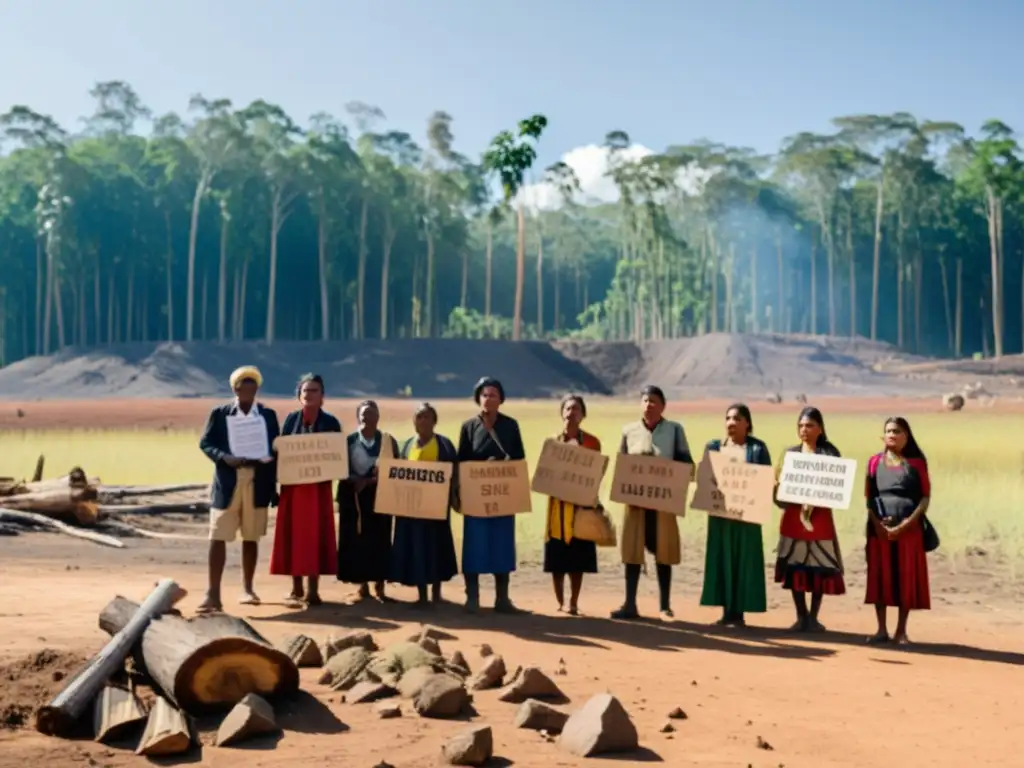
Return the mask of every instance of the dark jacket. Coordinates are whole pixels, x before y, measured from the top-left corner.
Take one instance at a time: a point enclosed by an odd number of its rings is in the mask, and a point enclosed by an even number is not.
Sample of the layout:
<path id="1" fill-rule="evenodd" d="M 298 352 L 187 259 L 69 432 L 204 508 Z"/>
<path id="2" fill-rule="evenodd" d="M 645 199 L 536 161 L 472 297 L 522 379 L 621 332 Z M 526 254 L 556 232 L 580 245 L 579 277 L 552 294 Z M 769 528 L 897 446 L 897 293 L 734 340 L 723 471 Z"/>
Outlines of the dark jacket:
<path id="1" fill-rule="evenodd" d="M 214 408 L 209 415 L 199 446 L 203 452 L 215 465 L 211 494 L 211 506 L 216 509 L 226 509 L 230 504 L 237 482 L 237 470 L 224 462 L 224 457 L 230 455 L 230 448 L 226 418 L 236 412 L 236 405 L 232 403 Z M 276 483 L 276 459 L 268 463 L 255 463 L 254 504 L 258 507 L 277 505 Z M 255 407 L 266 422 L 269 446 L 273 457 L 273 443 L 280 433 L 278 419 L 274 410 L 257 403 Z"/>
<path id="2" fill-rule="evenodd" d="M 321 410 L 318 415 L 312 427 L 313 433 L 332 432 L 342 432 L 342 427 L 340 421 L 331 414 Z M 298 434 L 301 426 L 302 410 L 297 410 L 288 414 L 281 429 L 281 435 L 291 435 Z"/>

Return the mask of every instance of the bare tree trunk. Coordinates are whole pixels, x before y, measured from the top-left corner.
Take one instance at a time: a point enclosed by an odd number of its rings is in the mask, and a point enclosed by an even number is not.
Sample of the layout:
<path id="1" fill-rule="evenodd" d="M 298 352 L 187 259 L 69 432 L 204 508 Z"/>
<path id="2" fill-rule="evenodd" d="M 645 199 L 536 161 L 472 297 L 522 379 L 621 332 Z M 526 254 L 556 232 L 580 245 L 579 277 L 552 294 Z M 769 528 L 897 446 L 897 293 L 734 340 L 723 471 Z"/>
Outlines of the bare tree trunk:
<path id="1" fill-rule="evenodd" d="M 811 230 L 810 263 L 810 332 L 813 336 L 817 334 L 817 288 L 816 271 L 817 239 L 812 225 Z"/>
<path id="2" fill-rule="evenodd" d="M 141 341 L 145 343 L 149 341 L 149 291 L 148 286 L 144 281 L 139 311 L 139 319 L 138 323 L 141 333 Z"/>
<path id="3" fill-rule="evenodd" d="M 778 319 L 779 330 L 785 333 L 788 329 L 783 326 L 784 310 L 786 303 L 786 298 L 784 272 L 784 258 L 782 238 L 781 232 L 777 230 L 776 235 L 777 259 L 778 281 L 778 304 L 775 315 Z"/>
<path id="4" fill-rule="evenodd" d="M 56 279 L 54 269 L 54 259 L 52 237 L 47 234 L 46 255 L 46 285 L 44 301 L 43 336 L 43 354 L 49 354 L 50 350 L 52 313 Z"/>
<path id="5" fill-rule="evenodd" d="M 519 205 L 516 209 L 517 225 L 516 264 L 516 274 L 513 327 L 513 340 L 518 341 L 521 337 L 521 326 L 525 271 L 525 217 L 523 206 Z"/>
<path id="6" fill-rule="evenodd" d="M 173 242 L 170 212 L 165 210 L 165 225 L 167 245 L 166 260 L 166 290 L 167 337 L 168 341 L 173 341 L 174 337 L 174 313 L 173 290 Z"/>
<path id="7" fill-rule="evenodd" d="M 734 267 L 735 265 L 735 245 L 730 242 L 729 247 L 728 258 L 724 270 L 726 295 L 725 298 L 725 316 L 726 330 L 729 334 L 737 332 L 736 325 L 735 307 L 733 300 Z"/>
<path id="8" fill-rule="evenodd" d="M 905 274 L 904 251 L 904 231 L 902 211 L 898 214 L 897 231 L 897 271 L 898 275 L 897 282 L 897 345 L 901 350 L 904 346 L 904 313 L 905 305 L 904 292 Z"/>
<path id="9" fill-rule="evenodd" d="M 426 337 L 433 337 L 436 326 L 435 319 L 436 310 L 435 301 L 435 282 L 434 278 L 435 268 L 435 243 L 433 229 L 428 225 L 426 229 L 427 252 L 426 263 L 426 276 L 424 289 L 423 316 L 426 328 Z"/>
<path id="10" fill-rule="evenodd" d="M 99 262 L 99 258 L 97 255 L 93 275 L 93 296 L 94 302 L 93 311 L 94 339 L 96 344 L 99 345 L 103 343 L 102 334 L 102 305 L 101 298 L 102 294 L 101 283 L 101 275 Z"/>
<path id="11" fill-rule="evenodd" d="M 958 256 L 956 260 L 955 279 L 956 287 L 955 320 L 954 356 L 959 359 L 962 354 L 962 312 L 963 304 L 962 281 L 962 259 Z"/>
<path id="12" fill-rule="evenodd" d="M 327 215 L 322 205 L 318 221 L 318 271 L 320 298 L 321 332 L 321 340 L 326 341 L 330 340 L 329 312 L 329 299 L 327 265 Z"/>
<path id="13" fill-rule="evenodd" d="M 871 317 L 870 328 L 870 337 L 872 341 L 877 340 L 877 331 L 879 292 L 880 266 L 880 251 L 882 239 L 882 232 L 881 227 L 882 223 L 884 196 L 884 175 L 885 171 L 883 162 L 882 177 L 878 184 L 876 200 L 873 252 Z"/>
<path id="14" fill-rule="evenodd" d="M 125 334 L 125 341 L 130 342 L 133 340 L 133 320 L 134 298 L 134 262 L 131 262 L 128 267 L 128 275 L 126 308 L 125 317 L 126 321 Z"/>
<path id="15" fill-rule="evenodd" d="M 468 299 L 468 283 L 469 261 L 469 248 L 464 245 L 461 249 L 461 275 L 460 298 L 460 308 L 466 310 Z"/>
<path id="16" fill-rule="evenodd" d="M 554 295 L 553 297 L 554 307 L 553 330 L 556 336 L 560 329 L 560 313 L 561 309 L 560 305 L 561 283 L 561 257 L 556 250 L 554 258 Z"/>
<path id="17" fill-rule="evenodd" d="M 217 338 L 219 343 L 223 344 L 226 339 L 227 263 L 228 240 L 229 230 L 229 220 L 225 204 L 222 200 L 221 207 L 221 225 L 219 249 L 218 282 L 218 319 Z"/>
<path id="18" fill-rule="evenodd" d="M 857 334 L 857 285 L 856 252 L 853 235 L 853 227 L 852 200 L 847 211 L 846 247 L 849 261 L 850 301 L 850 338 L 854 339 Z"/>
<path id="19" fill-rule="evenodd" d="M 536 266 L 536 270 L 537 312 L 537 332 L 539 337 L 543 337 L 544 329 L 543 281 L 543 235 L 538 222 L 538 246 Z"/>
<path id="20" fill-rule="evenodd" d="M 44 354 L 43 347 L 43 325 L 44 291 L 47 279 L 46 275 L 45 256 L 42 237 L 37 236 L 35 241 L 36 245 L 36 288 L 35 311 L 35 340 L 34 351 L 36 355 Z"/>
<path id="21" fill-rule="evenodd" d="M 189 237 L 187 273 L 186 331 L 186 341 L 193 341 L 193 335 L 195 275 L 195 268 L 197 237 L 200 210 L 202 199 L 212 181 L 213 175 L 211 169 L 203 168 L 197 182 L 192 204 Z"/>
<path id="22" fill-rule="evenodd" d="M 199 341 L 203 341 L 207 338 L 208 324 L 208 273 L 204 269 L 202 279 L 201 296 L 200 327 L 198 337 Z"/>
<path id="23" fill-rule="evenodd" d="M 1001 201 L 995 194 L 991 187 L 986 187 L 986 209 L 990 247 L 991 297 L 992 326 L 995 357 L 1002 357 L 1003 351 L 1001 278 L 1002 268 L 1000 254 L 1000 246 L 999 217 L 1001 206 Z"/>
<path id="24" fill-rule="evenodd" d="M 943 296 L 944 316 L 947 333 L 947 350 L 952 354 L 954 349 L 954 339 L 953 320 L 951 308 L 950 289 L 945 259 L 941 249 L 938 258 Z"/>
<path id="25" fill-rule="evenodd" d="M 397 233 L 392 224 L 392 215 L 390 209 L 386 207 L 384 217 L 384 228 L 382 246 L 382 260 L 380 314 L 380 336 L 382 340 L 388 338 L 388 318 L 389 296 L 390 268 L 391 255 L 394 241 Z"/>
<path id="26" fill-rule="evenodd" d="M 752 320 L 751 331 L 755 334 L 760 333 L 758 298 L 758 276 L 757 272 L 758 250 L 755 244 L 751 252 L 750 279 L 751 277 L 751 306 Z"/>
<path id="27" fill-rule="evenodd" d="M 239 308 L 239 340 L 243 340 L 246 336 L 247 279 L 250 263 L 250 259 L 246 258 L 242 268 L 242 273 Z"/>
<path id="28" fill-rule="evenodd" d="M 922 350 L 922 335 L 921 331 L 922 311 L 922 299 L 921 294 L 923 287 L 923 258 L 919 248 L 914 259 L 913 269 L 914 271 L 913 279 L 915 327 L 915 352 L 920 354 Z"/>
<path id="29" fill-rule="evenodd" d="M 114 314 L 114 308 L 116 293 L 114 272 L 112 265 L 108 278 L 108 287 L 106 340 L 108 345 L 115 343 L 114 333 L 115 331 Z"/>
<path id="30" fill-rule="evenodd" d="M 485 317 L 490 319 L 492 308 L 492 271 L 493 249 L 493 224 L 488 217 L 486 239 L 485 264 Z"/>
<path id="31" fill-rule="evenodd" d="M 702 241 L 702 260 L 706 258 L 705 245 L 710 251 L 711 266 L 709 277 L 711 285 L 711 304 L 710 309 L 711 315 L 710 330 L 712 334 L 718 332 L 718 280 L 719 276 L 718 253 L 717 244 L 714 239 L 713 233 L 709 226 L 706 230 L 707 237 Z"/>
<path id="32" fill-rule="evenodd" d="M 267 315 L 265 337 L 265 343 L 269 345 L 275 342 L 277 269 L 278 251 L 278 236 L 284 221 L 283 208 L 283 193 L 282 189 L 276 189 L 274 195 L 271 212 L 270 249 L 269 281 L 267 303 Z"/>
<path id="33" fill-rule="evenodd" d="M 53 285 L 54 300 L 57 330 L 58 344 L 58 349 L 65 349 L 66 343 L 64 319 L 59 277 L 55 277 Z"/>
<path id="34" fill-rule="evenodd" d="M 355 311 L 355 321 L 354 326 L 355 338 L 361 339 L 365 338 L 365 327 L 364 323 L 365 313 L 365 284 L 367 248 L 368 207 L 369 203 L 365 196 L 362 203 L 360 220 L 358 253 L 357 276 L 357 297 Z"/>
<path id="35" fill-rule="evenodd" d="M 87 290 L 85 277 L 79 277 L 77 291 L 74 282 L 71 283 L 72 303 L 72 334 L 72 344 L 87 344 L 88 334 Z"/>

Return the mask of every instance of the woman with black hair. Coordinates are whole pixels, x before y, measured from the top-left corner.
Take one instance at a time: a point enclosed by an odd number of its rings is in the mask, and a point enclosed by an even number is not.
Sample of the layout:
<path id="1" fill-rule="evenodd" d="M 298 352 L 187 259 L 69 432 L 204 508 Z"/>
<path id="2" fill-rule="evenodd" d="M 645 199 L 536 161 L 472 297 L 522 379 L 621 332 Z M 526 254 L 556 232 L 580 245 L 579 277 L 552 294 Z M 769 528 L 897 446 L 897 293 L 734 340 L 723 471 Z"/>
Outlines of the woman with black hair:
<path id="1" fill-rule="evenodd" d="M 390 581 L 418 588 L 417 606 L 428 606 L 431 600 L 436 604 L 442 600 L 441 585 L 454 577 L 458 572 L 456 556 L 450 524 L 450 498 L 444 509 L 445 519 L 424 519 L 401 517 L 395 518 Z M 413 421 L 416 434 L 405 443 L 401 450 L 401 458 L 409 461 L 456 462 L 456 449 L 448 438 L 434 432 L 438 419 L 436 409 L 428 403 L 422 403 L 415 412 Z M 428 585 L 432 591 L 428 600 Z"/>
<path id="2" fill-rule="evenodd" d="M 744 613 L 766 613 L 766 586 L 762 528 L 759 524 L 709 515 L 708 520 L 706 555 L 703 589 L 700 604 L 706 606 L 721 606 L 724 614 L 717 624 L 723 626 L 741 626 L 745 624 Z M 726 440 L 715 439 L 707 442 L 706 451 L 719 451 L 723 448 L 743 449 L 746 463 L 771 466 L 770 453 L 765 443 L 754 437 L 751 412 L 745 404 L 735 403 L 727 409 L 725 417 Z"/>
<path id="3" fill-rule="evenodd" d="M 274 543 L 270 564 L 270 574 L 292 576 L 292 589 L 286 599 L 289 604 L 316 606 L 322 602 L 319 592 L 319 575 L 335 573 L 337 566 L 332 481 L 282 486 L 275 527 Z M 343 431 L 339 420 L 322 409 L 324 398 L 324 380 L 319 374 L 309 373 L 300 378 L 296 392 L 301 407 L 286 416 L 281 432 L 283 436 Z M 308 588 L 304 590 L 303 577 L 308 580 Z"/>
<path id="4" fill-rule="evenodd" d="M 466 588 L 466 610 L 472 614 L 479 610 L 479 575 L 494 574 L 496 593 L 495 612 L 512 613 L 518 611 L 509 598 L 510 574 L 516 570 L 516 516 L 480 517 L 464 515 L 462 565 Z M 525 451 L 518 422 L 498 411 L 505 400 L 505 393 L 500 381 L 490 377 L 483 377 L 475 385 L 473 395 L 480 412 L 462 424 L 458 444 L 457 461 L 525 460 Z"/>
<path id="5" fill-rule="evenodd" d="M 819 613 L 824 595 L 840 595 L 845 594 L 844 567 L 831 509 L 775 501 L 783 509 L 774 580 L 792 592 L 797 618 L 792 630 L 807 632 L 823 632 L 826 628 L 819 622 Z M 798 418 L 798 433 L 801 443 L 785 451 L 840 457 L 840 451 L 827 439 L 823 414 L 815 407 L 804 407 Z M 806 598 L 808 592 L 812 595 L 809 609 Z M 777 477 L 781 472 L 781 462 L 777 470 Z"/>
<path id="6" fill-rule="evenodd" d="M 634 619 L 639 617 L 636 601 L 640 577 L 645 564 L 645 551 L 653 554 L 655 559 L 660 601 L 660 616 L 664 621 L 675 618 L 670 605 L 672 566 L 681 563 L 681 548 L 677 515 L 661 511 L 627 505 L 624 512 L 621 546 L 621 554 L 625 570 L 626 596 L 623 605 L 610 615 L 616 619 Z M 619 452 L 636 455 L 653 455 L 693 465 L 692 458 L 682 425 L 663 417 L 666 404 L 664 392 L 658 386 L 648 385 L 641 392 L 642 418 L 625 426 Z"/>
<path id="7" fill-rule="evenodd" d="M 377 404 L 371 400 L 364 400 L 357 408 L 358 430 L 348 436 L 349 477 L 338 484 L 337 498 L 339 509 L 338 581 L 360 585 L 358 597 L 362 601 L 370 596 L 369 584 L 374 582 L 376 598 L 382 602 L 386 601 L 385 583 L 389 575 L 392 537 L 392 516 L 378 513 L 374 510 L 377 487 L 377 461 L 383 454 L 398 458 L 398 447 L 393 437 L 378 430 L 380 413 Z"/>
<path id="8" fill-rule="evenodd" d="M 565 596 L 564 591 L 566 574 L 570 583 L 570 598 L 568 611 L 570 615 L 578 615 L 578 604 L 584 573 L 597 573 L 597 548 L 594 542 L 576 538 L 574 534 L 574 525 L 576 508 L 573 504 L 551 497 L 548 501 L 543 570 L 552 575 L 553 585 L 559 611 L 564 610 Z M 566 443 L 580 446 L 601 453 L 601 443 L 597 437 L 582 430 L 580 424 L 586 416 L 586 405 L 582 395 L 570 394 L 561 400 L 560 411 L 563 425 L 560 432 L 554 439 Z"/>
<path id="9" fill-rule="evenodd" d="M 931 491 L 926 457 L 921 450 L 906 419 L 893 416 L 884 422 L 884 450 L 869 460 L 866 481 L 868 524 L 866 533 L 867 585 L 865 603 L 874 605 L 878 624 L 876 634 L 869 639 L 870 644 L 888 643 L 887 607 L 898 607 L 898 623 L 892 641 L 897 644 L 908 644 L 907 623 L 910 610 L 930 610 L 930 591 L 925 543 L 926 528 L 929 524 L 925 516 L 929 507 Z"/>

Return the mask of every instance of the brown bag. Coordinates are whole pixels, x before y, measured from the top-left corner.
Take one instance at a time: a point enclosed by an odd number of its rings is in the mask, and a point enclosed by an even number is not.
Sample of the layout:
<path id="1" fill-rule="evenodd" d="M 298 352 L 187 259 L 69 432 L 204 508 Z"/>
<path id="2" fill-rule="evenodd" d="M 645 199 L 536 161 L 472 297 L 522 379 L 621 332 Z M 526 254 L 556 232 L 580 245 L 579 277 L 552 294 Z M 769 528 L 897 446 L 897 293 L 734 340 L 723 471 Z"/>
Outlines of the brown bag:
<path id="1" fill-rule="evenodd" d="M 582 540 L 594 542 L 598 547 L 614 547 L 617 542 L 616 529 L 610 517 L 603 507 L 599 506 L 597 508 L 585 507 L 576 507 L 574 511 L 573 524 L 573 536 Z"/>

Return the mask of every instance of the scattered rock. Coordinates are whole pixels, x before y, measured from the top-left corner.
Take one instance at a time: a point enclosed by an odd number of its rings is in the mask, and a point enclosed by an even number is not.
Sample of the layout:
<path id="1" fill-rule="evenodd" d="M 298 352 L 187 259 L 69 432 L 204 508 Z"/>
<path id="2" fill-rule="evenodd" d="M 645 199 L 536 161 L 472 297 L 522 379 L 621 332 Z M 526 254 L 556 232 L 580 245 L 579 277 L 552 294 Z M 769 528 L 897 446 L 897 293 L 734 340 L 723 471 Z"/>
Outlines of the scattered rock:
<path id="1" fill-rule="evenodd" d="M 571 715 L 564 727 L 559 740 L 560 746 L 571 754 L 581 757 L 634 750 L 638 748 L 638 736 L 636 728 L 623 706 L 613 695 L 605 693 L 592 696 L 581 709 Z"/>
<path id="2" fill-rule="evenodd" d="M 420 667 L 427 667 L 436 672 L 442 671 L 445 664 L 439 655 L 430 652 L 414 642 L 399 642 L 375 654 L 369 664 L 368 671 L 373 678 L 382 682 L 390 682 L 401 679 L 407 672 Z"/>
<path id="3" fill-rule="evenodd" d="M 684 710 L 679 707 L 675 707 L 668 715 L 668 719 L 679 720 L 684 720 L 688 718 L 688 717 Z"/>
<path id="4" fill-rule="evenodd" d="M 769 751 L 773 751 L 774 747 L 760 736 L 758 736 L 756 744 L 758 748 L 764 750 Z"/>
<path id="5" fill-rule="evenodd" d="M 674 733 L 676 730 L 675 726 L 670 722 L 666 722 L 660 727 L 660 732 L 666 734 Z"/>
<path id="6" fill-rule="evenodd" d="M 375 707 L 375 711 L 380 719 L 391 719 L 400 717 L 402 713 L 398 703 L 390 701 L 384 701 L 379 703 Z"/>
<path id="7" fill-rule="evenodd" d="M 406 698 L 414 698 L 420 691 L 425 683 L 437 673 L 431 667 L 422 667 L 411 670 L 401 677 L 397 685 L 400 695 Z"/>
<path id="8" fill-rule="evenodd" d="M 531 698 L 567 701 L 567 697 L 555 683 L 544 673 L 539 668 L 530 666 L 523 669 L 520 675 L 504 688 L 499 696 L 500 701 L 511 703 L 521 703 Z"/>
<path id="9" fill-rule="evenodd" d="M 558 661 L 558 665 L 555 671 L 555 676 L 566 676 L 567 674 L 566 662 L 562 657 Z"/>
<path id="10" fill-rule="evenodd" d="M 569 717 L 569 714 L 544 702 L 533 699 L 528 699 L 518 709 L 514 721 L 515 727 L 543 731 L 550 733 L 560 733 Z"/>
<path id="11" fill-rule="evenodd" d="M 962 410 L 965 404 L 965 398 L 961 395 L 957 393 L 946 393 L 942 398 L 943 406 L 950 411 L 958 411 Z"/>
<path id="12" fill-rule="evenodd" d="M 393 765 L 385 761 L 383 761 L 372 767 L 375 768 L 396 768 Z"/>
<path id="13" fill-rule="evenodd" d="M 467 676 L 472 673 L 467 661 L 461 651 L 455 650 L 447 660 L 448 667 L 455 670 L 457 670 Z"/>
<path id="14" fill-rule="evenodd" d="M 486 658 L 494 654 L 493 650 L 489 644 L 484 643 L 479 646 L 479 654 L 481 658 Z"/>
<path id="15" fill-rule="evenodd" d="M 769 403 L 777 404 L 782 402 L 782 398 L 781 394 L 777 392 L 773 392 L 766 395 L 766 401 Z"/>
<path id="16" fill-rule="evenodd" d="M 442 629 L 429 625 L 423 625 L 414 633 L 407 638 L 409 642 L 417 643 L 424 638 L 428 638 L 436 641 L 457 639 L 455 636 Z"/>
<path id="17" fill-rule="evenodd" d="M 439 656 L 441 656 L 441 649 L 437 640 L 430 637 L 423 636 L 419 639 L 417 643 L 420 647 L 432 654 Z"/>
<path id="18" fill-rule="evenodd" d="M 355 647 L 361 647 L 369 653 L 377 652 L 378 648 L 371 634 L 362 630 L 352 630 L 339 635 L 332 634 L 328 636 L 323 645 L 322 655 L 325 662 L 329 661 L 332 657 L 345 650 Z"/>
<path id="19" fill-rule="evenodd" d="M 449 765 L 464 766 L 483 766 L 493 755 L 493 734 L 490 726 L 482 725 L 467 729 L 453 736 L 442 746 L 442 754 L 445 760 Z"/>
<path id="20" fill-rule="evenodd" d="M 432 718 L 447 718 L 456 716 L 463 712 L 469 705 L 471 698 L 462 681 L 457 677 L 444 673 L 440 673 L 430 676 L 413 699 L 413 707 L 420 716 Z"/>
<path id="21" fill-rule="evenodd" d="M 370 703 L 395 695 L 398 692 L 392 687 L 382 683 L 378 683 L 370 681 L 365 681 L 356 684 L 344 697 L 344 701 L 349 704 Z"/>
<path id="22" fill-rule="evenodd" d="M 318 680 L 320 684 L 328 685 L 335 690 L 346 690 L 354 685 L 370 662 L 371 658 L 370 653 L 364 648 L 360 646 L 354 646 L 346 649 L 329 658 Z"/>
<path id="23" fill-rule="evenodd" d="M 806 405 L 808 400 L 806 394 L 800 393 L 795 395 L 794 399 L 797 403 L 801 404 Z M 839 383 L 841 384 L 841 378 Z"/>
<path id="24" fill-rule="evenodd" d="M 255 737 L 279 732 L 272 707 L 268 702 L 256 694 L 250 693 L 243 697 L 226 716 L 217 732 L 216 745 L 220 747 L 227 746 Z"/>
<path id="25" fill-rule="evenodd" d="M 484 665 L 479 670 L 469 681 L 467 685 L 470 690 L 486 690 L 500 687 L 507 671 L 503 659 L 500 655 L 493 655 L 486 658 Z"/>
<path id="26" fill-rule="evenodd" d="M 321 650 L 311 638 L 301 634 L 287 637 L 277 646 L 280 650 L 290 657 L 299 668 L 317 668 L 322 666 L 324 662 Z"/>

